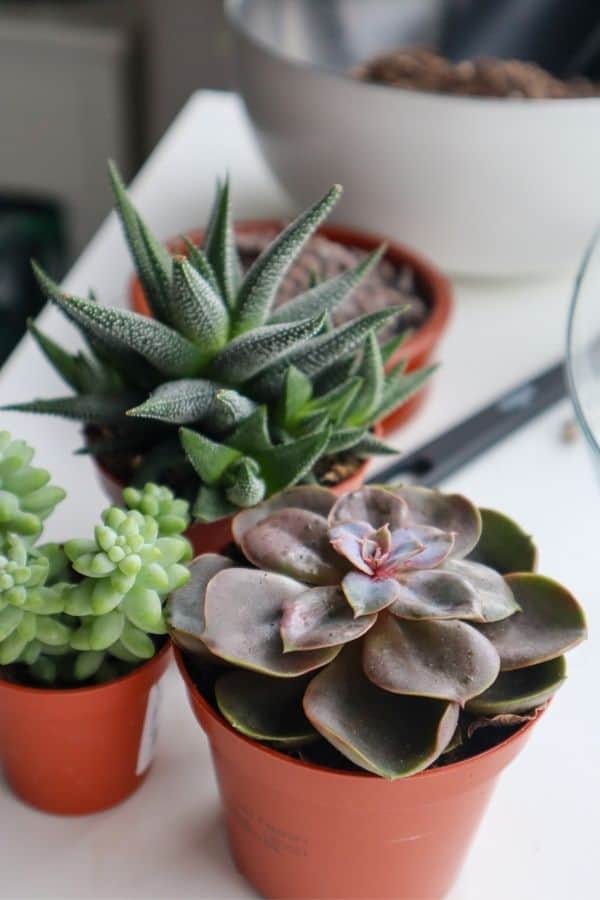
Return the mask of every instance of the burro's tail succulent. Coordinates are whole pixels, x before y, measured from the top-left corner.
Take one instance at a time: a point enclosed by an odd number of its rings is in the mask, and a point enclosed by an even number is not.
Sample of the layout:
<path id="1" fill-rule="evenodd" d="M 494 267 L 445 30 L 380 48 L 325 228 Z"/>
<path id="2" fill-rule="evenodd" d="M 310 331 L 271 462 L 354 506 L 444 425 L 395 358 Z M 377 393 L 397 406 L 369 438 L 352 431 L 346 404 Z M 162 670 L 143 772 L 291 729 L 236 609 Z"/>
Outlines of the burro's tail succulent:
<path id="1" fill-rule="evenodd" d="M 339 199 L 342 188 L 335 186 L 279 234 L 243 276 L 234 237 L 228 181 L 219 185 L 202 248 L 182 243 L 185 253 L 172 257 L 148 229 L 131 202 L 114 166 L 110 171 L 116 206 L 152 316 L 100 305 L 96 300 L 66 294 L 36 267 L 40 287 L 82 333 L 87 350 L 73 354 L 55 343 L 32 324 L 32 335 L 74 395 L 11 405 L 12 409 L 70 417 L 84 422 L 89 437 L 87 449 L 104 460 L 125 459 L 132 481 L 143 485 L 148 479 L 171 485 L 193 503 L 193 516 L 207 523 L 252 505 L 300 481 L 316 481 L 314 469 L 322 458 L 348 451 L 356 458 L 394 451 L 372 436 L 372 426 L 421 387 L 432 369 L 406 373 L 401 365 L 386 373 L 384 364 L 402 339 L 401 333 L 380 347 L 376 332 L 403 311 L 397 306 L 369 313 L 334 328 L 329 315 L 379 262 L 384 248 L 374 251 L 352 269 L 320 283 L 275 309 L 274 300 L 287 269 Z"/>
<path id="2" fill-rule="evenodd" d="M 516 524 L 498 512 L 478 509 L 463 497 L 411 486 L 367 487 L 337 499 L 325 488 L 297 486 L 234 518 L 234 538 L 248 565 L 209 553 L 193 562 L 191 582 L 168 600 L 168 619 L 174 640 L 215 674 L 215 701 L 224 718 L 243 734 L 285 750 L 324 740 L 355 765 L 390 779 L 424 770 L 463 740 L 465 752 L 476 726 L 516 724 L 544 704 L 565 680 L 564 653 L 585 638 L 585 620 L 579 605 L 563 586 L 535 573 L 535 546 Z"/>
<path id="3" fill-rule="evenodd" d="M 131 488 L 124 490 L 124 507 L 112 506 L 104 510 L 91 538 L 67 540 L 64 545 L 36 543 L 41 525 L 31 519 L 33 507 L 46 513 L 65 494 L 57 488 L 45 489 L 50 477 L 46 471 L 28 466 L 34 451 L 25 444 L 5 438 L 5 459 L 21 461 L 10 465 L 14 478 L 4 480 L 3 508 L 13 513 L 0 522 L 0 666 L 10 666 L 35 681 L 58 686 L 111 679 L 153 656 L 167 630 L 163 610 L 166 596 L 186 583 L 190 575 L 186 564 L 191 557 L 191 546 L 182 533 L 189 523 L 188 504 L 174 497 L 169 489 L 148 483 L 142 490 Z M 33 478 L 44 501 L 31 503 L 31 492 L 23 491 Z"/>

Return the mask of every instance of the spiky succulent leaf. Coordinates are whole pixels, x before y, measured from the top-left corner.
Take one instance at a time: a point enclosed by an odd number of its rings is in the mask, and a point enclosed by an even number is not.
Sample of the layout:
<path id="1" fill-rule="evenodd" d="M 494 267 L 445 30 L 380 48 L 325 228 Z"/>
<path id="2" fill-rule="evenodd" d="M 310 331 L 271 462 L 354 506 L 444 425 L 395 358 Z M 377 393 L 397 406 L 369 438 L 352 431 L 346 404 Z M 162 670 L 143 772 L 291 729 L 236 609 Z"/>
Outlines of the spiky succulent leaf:
<path id="1" fill-rule="evenodd" d="M 475 628 L 459 620 L 415 621 L 401 620 L 389 614 L 382 614 L 365 638 L 363 660 L 364 674 L 380 688 L 395 693 L 448 700 L 462 705 L 488 688 L 495 681 L 500 669 L 500 659 L 495 649 Z"/>
<path id="2" fill-rule="evenodd" d="M 189 460 L 204 483 L 209 486 L 218 484 L 226 471 L 233 463 L 242 458 L 242 453 L 232 447 L 212 441 L 198 432 L 185 428 L 180 428 L 180 437 L 183 447 Z"/>
<path id="3" fill-rule="evenodd" d="M 541 706 L 559 689 L 566 679 L 566 659 L 562 656 L 536 665 L 500 673 L 495 682 L 484 692 L 471 700 L 467 705 L 467 712 L 477 715 L 492 716 L 499 714 L 520 714 L 528 712 Z"/>
<path id="4" fill-rule="evenodd" d="M 221 298 L 184 257 L 178 256 L 173 259 L 172 302 L 172 323 L 180 333 L 195 343 L 201 348 L 204 358 L 208 362 L 227 341 L 229 326 L 229 316 L 226 307 Z"/>
<path id="5" fill-rule="evenodd" d="M 8 410 L 58 416 L 92 424 L 107 425 L 122 423 L 131 404 L 136 402 L 139 397 L 134 394 L 128 392 L 114 395 L 87 393 L 72 396 L 46 399 L 39 399 L 27 402 L 7 405 L 3 409 Z"/>
<path id="6" fill-rule="evenodd" d="M 65 382 L 76 391 L 98 392 L 100 390 L 117 390 L 120 386 L 120 380 L 117 374 L 108 370 L 93 360 L 89 359 L 82 353 L 72 354 L 67 352 L 49 337 L 39 330 L 33 321 L 29 320 L 27 324 L 30 333 L 43 353 Z"/>
<path id="7" fill-rule="evenodd" d="M 203 250 L 191 242 L 188 238 L 184 237 L 183 242 L 186 249 L 186 254 L 190 263 L 203 278 L 212 288 L 215 293 L 220 294 L 220 289 L 215 274 Z"/>
<path id="8" fill-rule="evenodd" d="M 361 379 L 360 388 L 356 395 L 350 412 L 346 419 L 346 424 L 352 426 L 371 424 L 374 415 L 378 415 L 383 398 L 385 385 L 385 377 L 380 348 L 375 334 L 371 332 L 367 337 L 359 373 Z"/>
<path id="9" fill-rule="evenodd" d="M 127 410 L 127 415 L 136 417 L 153 419 L 174 424 L 185 424 L 198 421 L 208 414 L 212 407 L 216 392 L 216 387 L 213 383 L 204 379 L 180 379 L 173 381 L 167 382 L 158 387 L 145 401 L 137 406 Z"/>
<path id="10" fill-rule="evenodd" d="M 311 471 L 316 463 L 324 453 L 329 442 L 331 433 L 330 429 L 326 428 L 320 433 L 309 434 L 287 443 L 262 450 L 256 450 L 253 456 L 259 464 L 261 473 L 268 487 L 268 494 L 277 493 L 295 484 Z"/>
<path id="11" fill-rule="evenodd" d="M 287 371 L 285 376 L 282 401 L 282 418 L 284 426 L 288 427 L 293 424 L 299 414 L 310 400 L 313 392 L 313 388 L 311 380 L 292 364 Z"/>
<path id="12" fill-rule="evenodd" d="M 235 385 L 247 382 L 268 366 L 273 365 L 293 347 L 297 347 L 319 332 L 323 324 L 323 315 L 317 316 L 295 322 L 276 325 L 265 325 L 241 335 L 229 342 L 227 346 L 216 355 L 211 365 L 211 372 L 214 377 L 222 382 Z"/>
<path id="13" fill-rule="evenodd" d="M 232 515 L 237 511 L 236 507 L 226 499 L 220 488 L 202 485 L 196 497 L 192 511 L 194 518 L 199 521 L 206 523 L 210 523 Z"/>
<path id="14" fill-rule="evenodd" d="M 372 422 L 379 421 L 413 396 L 423 387 L 437 367 L 433 365 L 405 374 L 387 377 L 385 383 L 381 401 L 376 411 L 371 417 Z"/>
<path id="15" fill-rule="evenodd" d="M 285 654 L 278 628 L 284 604 L 304 591 L 306 587 L 293 580 L 277 574 L 233 567 L 217 573 L 210 581 L 206 590 L 204 642 L 211 652 L 228 662 L 256 671 L 281 677 L 294 677 L 321 667 L 334 658 L 339 648 L 331 648 Z M 238 601 L 242 594 L 246 599 L 243 604 Z"/>
<path id="16" fill-rule="evenodd" d="M 247 455 L 253 456 L 258 452 L 272 448 L 273 444 L 269 434 L 267 408 L 263 406 L 259 407 L 239 424 L 233 433 L 228 438 L 228 445 Z"/>
<path id="17" fill-rule="evenodd" d="M 236 312 L 234 320 L 234 334 L 238 335 L 263 325 L 267 319 L 279 285 L 289 266 L 304 244 L 329 213 L 341 195 L 342 189 L 337 185 L 330 189 L 324 197 L 293 221 L 266 249 L 257 259 L 243 280 L 236 302 Z"/>
<path id="18" fill-rule="evenodd" d="M 336 425 L 347 422 L 347 414 L 349 409 L 354 407 L 358 395 L 363 385 L 362 378 L 356 376 L 349 379 L 344 385 L 336 386 L 326 393 L 317 395 L 305 404 L 301 412 L 301 419 L 307 418 L 311 414 L 326 412 L 330 420 Z"/>
<path id="19" fill-rule="evenodd" d="M 114 197 L 116 210 L 119 216 L 127 242 L 129 246 L 149 305 L 154 315 L 162 321 L 170 323 L 169 305 L 171 273 L 171 259 L 163 245 L 153 237 L 131 202 L 116 165 L 111 161 L 109 165 L 109 175 Z"/>
<path id="20" fill-rule="evenodd" d="M 369 254 L 356 267 L 346 270 L 336 277 L 326 280 L 288 301 L 273 312 L 269 319 L 270 323 L 290 322 L 331 311 L 344 300 L 377 265 L 385 252 L 385 245 Z"/>
<path id="21" fill-rule="evenodd" d="M 538 664 L 558 657 L 581 642 L 586 637 L 586 624 L 584 614 L 574 597 L 563 587 L 550 579 L 531 573 L 508 575 L 506 579 L 521 611 L 501 621 L 476 626 L 479 630 L 493 645 L 499 654 L 503 672 Z"/>
<path id="22" fill-rule="evenodd" d="M 215 693 L 218 709 L 224 717 L 235 729 L 248 737 L 287 749 L 303 746 L 317 739 L 318 735 L 305 717 L 302 707 L 302 699 L 310 677 L 306 676 L 290 679 L 276 679 L 254 672 L 233 671 L 220 676 L 215 685 Z"/>
<path id="23" fill-rule="evenodd" d="M 267 492 L 267 485 L 261 476 L 258 464 L 249 457 L 243 457 L 230 466 L 223 478 L 223 484 L 225 495 L 228 501 L 236 507 L 243 508 L 252 507 L 263 500 Z"/>
<path id="24" fill-rule="evenodd" d="M 232 311 L 236 305 L 236 297 L 240 281 L 240 265 L 233 230 L 229 180 L 228 176 L 222 185 L 217 184 L 215 198 L 204 240 L 203 251 L 214 273 L 222 295 Z"/>
<path id="25" fill-rule="evenodd" d="M 401 345 L 402 346 L 406 342 L 411 333 L 410 331 L 404 331 L 388 339 L 381 347 L 381 354 L 384 365 L 388 363 Z"/>
<path id="26" fill-rule="evenodd" d="M 359 641 L 348 645 L 327 668 L 312 678 L 304 697 L 304 709 L 306 716 L 319 733 L 347 758 L 363 769 L 390 779 L 408 776 L 426 768 L 440 755 L 452 738 L 458 722 L 458 704 L 425 698 L 407 697 L 381 690 L 364 675 L 361 664 L 361 649 Z"/>
<path id="27" fill-rule="evenodd" d="M 207 422 L 213 432 L 217 434 L 228 434 L 247 420 L 257 409 L 257 405 L 254 401 L 234 389 L 220 388 L 215 392 L 214 401 Z"/>
<path id="28" fill-rule="evenodd" d="M 398 455 L 397 448 L 381 440 L 369 432 L 365 432 L 358 442 L 352 445 L 352 451 L 355 456 L 362 458 L 369 458 L 376 455 Z"/>

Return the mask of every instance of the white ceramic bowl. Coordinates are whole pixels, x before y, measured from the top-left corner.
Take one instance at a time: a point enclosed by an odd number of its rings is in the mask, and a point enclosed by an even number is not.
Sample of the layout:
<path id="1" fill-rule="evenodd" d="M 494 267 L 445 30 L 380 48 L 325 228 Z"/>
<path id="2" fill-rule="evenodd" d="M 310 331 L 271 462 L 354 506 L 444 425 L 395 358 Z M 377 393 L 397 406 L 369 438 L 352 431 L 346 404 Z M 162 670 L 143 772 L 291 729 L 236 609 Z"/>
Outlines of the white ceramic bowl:
<path id="1" fill-rule="evenodd" d="M 304 0 L 228 0 L 227 7 L 235 38 L 240 88 L 268 163 L 299 207 L 309 204 L 334 181 L 345 185 L 345 195 L 333 218 L 407 242 L 451 272 L 498 276 L 531 274 L 573 263 L 581 254 L 600 217 L 600 99 L 522 100 L 451 97 L 359 82 L 344 74 L 353 64 L 384 48 L 428 41 L 435 23 L 436 0 L 313 2 Z"/>

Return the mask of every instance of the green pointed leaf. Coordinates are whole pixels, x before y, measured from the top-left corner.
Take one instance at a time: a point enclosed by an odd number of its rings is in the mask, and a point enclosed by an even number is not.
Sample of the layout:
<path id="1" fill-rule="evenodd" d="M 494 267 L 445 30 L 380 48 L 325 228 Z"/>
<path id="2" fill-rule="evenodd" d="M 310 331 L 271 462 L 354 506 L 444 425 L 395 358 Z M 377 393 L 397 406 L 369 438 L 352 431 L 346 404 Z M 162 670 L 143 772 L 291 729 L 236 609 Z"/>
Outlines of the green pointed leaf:
<path id="1" fill-rule="evenodd" d="M 376 455 L 386 455 L 391 456 L 398 455 L 399 452 L 397 448 L 382 441 L 367 431 L 362 438 L 356 443 L 352 445 L 352 451 L 354 455 L 360 458 L 368 459 Z"/>
<path id="2" fill-rule="evenodd" d="M 243 334 L 229 342 L 226 348 L 220 351 L 212 362 L 211 371 L 216 379 L 229 384 L 239 384 L 247 381 L 261 372 L 264 368 L 273 364 L 288 352 L 290 347 L 298 347 L 318 332 L 323 325 L 323 315 L 296 322 L 262 326 Z"/>
<path id="3" fill-rule="evenodd" d="M 136 267 L 147 301 L 154 315 L 162 321 L 169 322 L 169 307 L 171 272 L 171 260 L 168 251 L 150 233 L 131 202 L 117 168 L 113 162 L 109 162 L 109 175 L 114 196 L 116 210 L 120 218 L 124 233 L 134 259 Z"/>
<path id="4" fill-rule="evenodd" d="M 233 561 L 222 555 L 207 553 L 196 558 L 190 565 L 190 578 L 187 583 L 173 592 L 168 599 L 166 612 L 170 635 L 176 644 L 186 651 L 203 657 L 206 653 L 206 648 L 202 640 L 202 634 L 205 626 L 204 609 L 206 590 L 209 581 L 220 571 L 234 566 Z"/>
<path id="5" fill-rule="evenodd" d="M 210 581 L 206 590 L 204 642 L 211 652 L 228 662 L 256 671 L 281 677 L 294 677 L 321 667 L 334 658 L 339 648 L 305 651 L 285 654 L 279 631 L 279 624 L 285 603 L 297 596 L 305 590 L 305 586 L 289 578 L 269 572 L 233 567 L 217 573 Z"/>
<path id="6" fill-rule="evenodd" d="M 193 508 L 192 513 L 195 520 L 206 523 L 214 522 L 231 515 L 237 511 L 237 507 L 228 501 L 220 488 L 209 487 L 203 485 L 200 489 L 196 497 Z"/>
<path id="7" fill-rule="evenodd" d="M 172 321 L 177 330 L 200 347 L 204 359 L 207 363 L 226 342 L 229 328 L 229 315 L 222 299 L 185 258 L 180 256 L 173 259 L 172 310 Z"/>
<path id="8" fill-rule="evenodd" d="M 240 267 L 233 230 L 229 181 L 228 176 L 223 185 L 217 185 L 217 189 L 209 223 L 206 231 L 203 250 L 215 274 L 222 295 L 231 311 L 236 307 L 236 297 L 240 281 Z"/>
<path id="9" fill-rule="evenodd" d="M 385 379 L 382 357 L 376 336 L 372 331 L 366 338 L 363 358 L 359 372 L 361 379 L 361 385 L 353 400 L 352 409 L 346 417 L 346 424 L 357 426 L 371 423 L 373 415 L 377 413 L 383 399 Z"/>
<path id="10" fill-rule="evenodd" d="M 377 265 L 385 252 L 385 244 L 371 253 L 355 267 L 347 270 L 334 278 L 329 279 L 313 287 L 309 290 L 293 298 L 275 310 L 270 317 L 269 322 L 274 323 L 296 321 L 303 318 L 331 311 L 349 296 L 352 292 Z"/>
<path id="11" fill-rule="evenodd" d="M 305 405 L 303 415 L 316 412 L 326 412 L 333 423 L 337 425 L 346 422 L 348 410 L 353 408 L 357 397 L 363 385 L 362 377 L 355 376 L 350 378 L 345 384 L 337 386 L 323 394 L 315 395 L 311 401 Z"/>
<path id="12" fill-rule="evenodd" d="M 385 342 L 381 347 L 381 354 L 384 365 L 388 363 L 395 353 L 397 349 L 405 343 L 410 336 L 412 332 L 411 330 L 407 330 L 394 336 Z"/>
<path id="13" fill-rule="evenodd" d="M 28 330 L 47 359 L 67 384 L 76 391 L 80 391 L 82 387 L 81 370 L 81 358 L 69 353 L 47 336 L 40 331 L 32 320 L 28 320 Z"/>
<path id="14" fill-rule="evenodd" d="M 188 458 L 201 479 L 209 486 L 217 484 L 231 464 L 240 459 L 242 455 L 238 450 L 223 444 L 216 443 L 199 433 L 186 428 L 181 428 L 179 432 L 182 445 Z"/>
<path id="15" fill-rule="evenodd" d="M 215 685 L 216 702 L 220 712 L 233 728 L 254 740 L 266 742 L 275 746 L 289 749 L 305 745 L 317 739 L 318 735 L 305 717 L 302 707 L 302 699 L 309 680 L 308 676 L 286 679 L 270 677 L 253 672 L 233 671 L 220 676 Z"/>
<path id="16" fill-rule="evenodd" d="M 467 703 L 467 711 L 472 714 L 489 716 L 526 713 L 543 705 L 559 689 L 566 679 L 566 659 L 563 656 L 532 666 L 500 673 L 495 682 L 484 692 Z"/>
<path id="17" fill-rule="evenodd" d="M 264 450 L 268 450 L 273 446 L 268 429 L 268 416 L 266 406 L 260 406 L 250 416 L 240 423 L 232 435 L 228 436 L 228 446 L 232 447 L 243 453 L 254 457 L 255 453 Z"/>
<path id="18" fill-rule="evenodd" d="M 506 580 L 521 610 L 513 615 L 500 621 L 476 626 L 478 630 L 493 644 L 500 656 L 502 671 L 509 671 L 535 665 L 558 657 L 581 642 L 586 637 L 586 624 L 583 612 L 574 597 L 558 583 L 536 574 L 526 573 L 507 576 Z"/>
<path id="19" fill-rule="evenodd" d="M 218 434 L 227 434 L 247 420 L 258 407 L 254 401 L 233 389 L 219 388 L 216 392 L 209 418 L 211 430 Z"/>
<path id="20" fill-rule="evenodd" d="M 280 625 L 280 632 L 285 652 L 318 649 L 346 644 L 359 638 L 375 624 L 377 618 L 375 614 L 357 616 L 348 603 L 344 594 L 337 585 L 311 588 L 285 604 Z"/>
<path id="21" fill-rule="evenodd" d="M 359 351 L 344 355 L 320 372 L 312 381 L 315 394 L 320 394 L 345 383 L 351 377 L 356 374 L 358 367 L 358 361 Z"/>
<path id="22" fill-rule="evenodd" d="M 220 289 L 214 272 L 203 250 L 191 242 L 187 237 L 183 237 L 187 257 L 190 263 L 202 277 L 211 287 L 215 293 L 220 294 Z"/>
<path id="23" fill-rule="evenodd" d="M 236 315 L 234 325 L 234 334 L 240 334 L 262 325 L 268 318 L 277 290 L 286 271 L 310 236 L 327 216 L 341 195 L 342 189 L 336 185 L 328 191 L 326 195 L 289 225 L 256 260 L 244 279 L 238 295 Z"/>
<path id="24" fill-rule="evenodd" d="M 262 501 L 266 494 L 266 486 L 264 480 L 260 477 L 257 463 L 248 457 L 242 457 L 227 470 L 223 480 L 225 495 L 228 501 L 237 507 L 246 508 L 254 506 Z"/>
<path id="25" fill-rule="evenodd" d="M 383 392 L 383 396 L 378 408 L 372 416 L 372 421 L 379 421 L 405 403 L 420 390 L 438 366 L 434 365 L 417 370 L 408 374 L 387 376 Z"/>
<path id="26" fill-rule="evenodd" d="M 292 364 L 312 379 L 344 356 L 359 348 L 367 335 L 401 311 L 402 307 L 391 307 L 384 310 L 366 314 L 344 325 L 340 326 L 330 333 L 313 338 L 304 345 L 285 354 L 280 361 L 267 368 L 251 382 L 250 389 L 255 396 L 268 398 L 279 395 L 287 369 Z"/>
<path id="27" fill-rule="evenodd" d="M 479 542 L 469 555 L 469 559 L 479 562 L 494 569 L 504 575 L 513 572 L 532 572 L 536 569 L 537 557 L 537 550 L 533 541 L 512 519 L 495 510 L 481 509 L 482 531 Z"/>
<path id="28" fill-rule="evenodd" d="M 461 705 L 481 693 L 495 681 L 500 669 L 499 655 L 493 647 L 473 626 L 458 620 L 424 620 L 416 621 L 400 620 L 391 615 L 381 614 L 376 624 L 365 638 L 363 664 L 365 675 L 379 687 L 395 693 L 448 700 Z"/>
<path id="29" fill-rule="evenodd" d="M 269 494 L 276 493 L 293 485 L 310 472 L 316 463 L 324 453 L 330 439 L 330 429 L 326 429 L 318 434 L 311 434 L 282 445 L 278 445 L 268 449 L 257 451 L 253 454 L 260 466 L 261 473 L 267 485 Z"/>
<path id="30" fill-rule="evenodd" d="M 118 424 L 125 420 L 127 410 L 138 397 L 134 394 L 128 393 L 113 396 L 102 394 L 84 394 L 58 398 L 40 399 L 24 403 L 10 404 L 1 408 L 6 410 L 58 416 L 92 424 L 105 425 Z"/>
<path id="31" fill-rule="evenodd" d="M 160 386 L 141 404 L 127 411 L 127 415 L 136 417 L 156 419 L 160 421 L 176 424 L 186 424 L 200 420 L 210 412 L 215 397 L 216 387 L 212 382 L 201 379 L 180 379 L 175 381 L 168 382 Z"/>
<path id="32" fill-rule="evenodd" d="M 182 377 L 196 373 L 202 365 L 203 355 L 199 348 L 171 328 L 157 320 L 132 312 L 99 305 L 92 301 L 77 297 L 64 295 L 57 286 L 36 267 L 35 272 L 43 292 L 65 312 L 67 316 L 95 338 L 105 341 L 110 347 L 118 350 L 135 351 L 163 374 L 173 378 Z"/>
<path id="33" fill-rule="evenodd" d="M 364 428 L 341 428 L 333 432 L 329 441 L 325 452 L 329 455 L 333 455 L 345 451 L 353 449 L 357 444 L 363 440 L 367 433 Z"/>
<path id="34" fill-rule="evenodd" d="M 297 415 L 310 400 L 312 396 L 313 389 L 311 380 L 298 369 L 294 366 L 290 366 L 286 373 L 284 381 L 283 398 L 282 404 L 284 425 L 287 426 L 294 422 Z"/>
<path id="35" fill-rule="evenodd" d="M 319 733 L 341 753 L 359 767 L 389 779 L 404 777 L 426 769 L 440 756 L 453 737 L 458 721 L 458 704 L 426 698 L 402 696 L 382 690 L 366 678 L 361 668 L 361 642 L 353 642 L 345 647 L 332 663 L 312 678 L 304 697 L 304 709 L 306 716 Z"/>

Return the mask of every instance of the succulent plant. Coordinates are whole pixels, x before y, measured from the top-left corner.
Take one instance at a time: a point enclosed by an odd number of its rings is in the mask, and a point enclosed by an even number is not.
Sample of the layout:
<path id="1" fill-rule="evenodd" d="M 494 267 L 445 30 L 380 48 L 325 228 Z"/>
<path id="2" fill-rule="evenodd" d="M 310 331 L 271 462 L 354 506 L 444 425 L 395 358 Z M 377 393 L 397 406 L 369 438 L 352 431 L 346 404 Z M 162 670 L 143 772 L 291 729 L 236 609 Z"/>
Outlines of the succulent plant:
<path id="1" fill-rule="evenodd" d="M 301 248 L 332 209 L 342 192 L 338 185 L 294 221 L 265 249 L 242 279 L 233 232 L 228 181 L 219 185 L 202 249 L 187 243 L 187 256 L 171 256 L 148 229 L 133 206 L 114 166 L 110 170 L 117 210 L 153 317 L 100 305 L 93 299 L 67 295 L 39 269 L 35 270 L 43 291 L 83 333 L 89 347 L 85 353 L 69 354 L 32 325 L 32 335 L 76 395 L 11 405 L 10 409 L 62 415 L 80 420 L 97 433 L 89 443 L 90 452 L 107 459 L 119 454 L 142 462 L 131 474 L 140 485 L 151 479 L 170 484 L 194 503 L 194 516 L 208 522 L 255 503 L 297 482 L 314 480 L 314 467 L 321 458 L 349 450 L 356 456 L 393 452 L 370 433 L 374 423 L 420 388 L 432 369 L 405 374 L 401 365 L 386 375 L 384 362 L 402 338 L 400 334 L 380 350 L 375 334 L 399 314 L 401 307 L 389 307 L 333 328 L 329 315 L 376 265 L 384 248 L 372 253 L 352 269 L 316 285 L 274 310 L 273 303 L 279 284 Z"/>
<path id="2" fill-rule="evenodd" d="M 215 704 L 231 725 L 250 737 L 287 750 L 323 739 L 352 764 L 387 778 L 404 777 L 429 766 L 462 741 L 466 746 L 480 723 L 515 724 L 545 703 L 565 679 L 564 653 L 585 638 L 585 618 L 575 599 L 561 585 L 533 572 L 536 556 L 533 542 L 509 519 L 496 511 L 480 511 L 465 498 L 414 486 L 367 487 L 339 498 L 321 487 L 295 487 L 233 518 L 233 537 L 249 566 L 212 553 L 195 559 L 189 584 L 170 598 L 167 612 L 172 638 L 214 676 Z"/>
<path id="3" fill-rule="evenodd" d="M 163 604 L 168 594 L 183 585 L 190 578 L 186 563 L 191 557 L 191 546 L 182 533 L 189 523 L 188 504 L 174 497 L 169 489 L 148 483 L 142 490 L 127 487 L 124 492 L 125 509 L 113 505 L 105 510 L 91 540 L 68 540 L 63 547 L 55 544 L 37 545 L 31 539 L 38 532 L 29 528 L 25 537 L 11 530 L 21 519 L 14 516 L 0 524 L 0 666 L 24 664 L 32 678 L 48 683 L 66 684 L 95 678 L 102 681 L 155 655 L 156 644 L 152 637 L 166 634 Z M 28 466 L 34 451 L 7 436 L 6 447 L 18 448 L 5 458 L 26 460 L 21 481 L 7 482 L 21 488 L 31 473 L 41 472 L 47 485 L 48 473 Z M 9 491 L 5 489 L 5 509 L 16 509 Z M 59 488 L 52 488 L 51 500 L 58 501 Z"/>
<path id="4" fill-rule="evenodd" d="M 35 540 L 42 530 L 44 520 L 66 494 L 62 489 L 50 484 L 50 474 L 42 468 L 36 468 L 30 465 L 35 451 L 23 441 L 13 440 L 8 432 L 0 430 L 0 551 L 2 547 L 3 536 L 10 534 L 20 535 L 24 540 L 30 541 Z"/>

